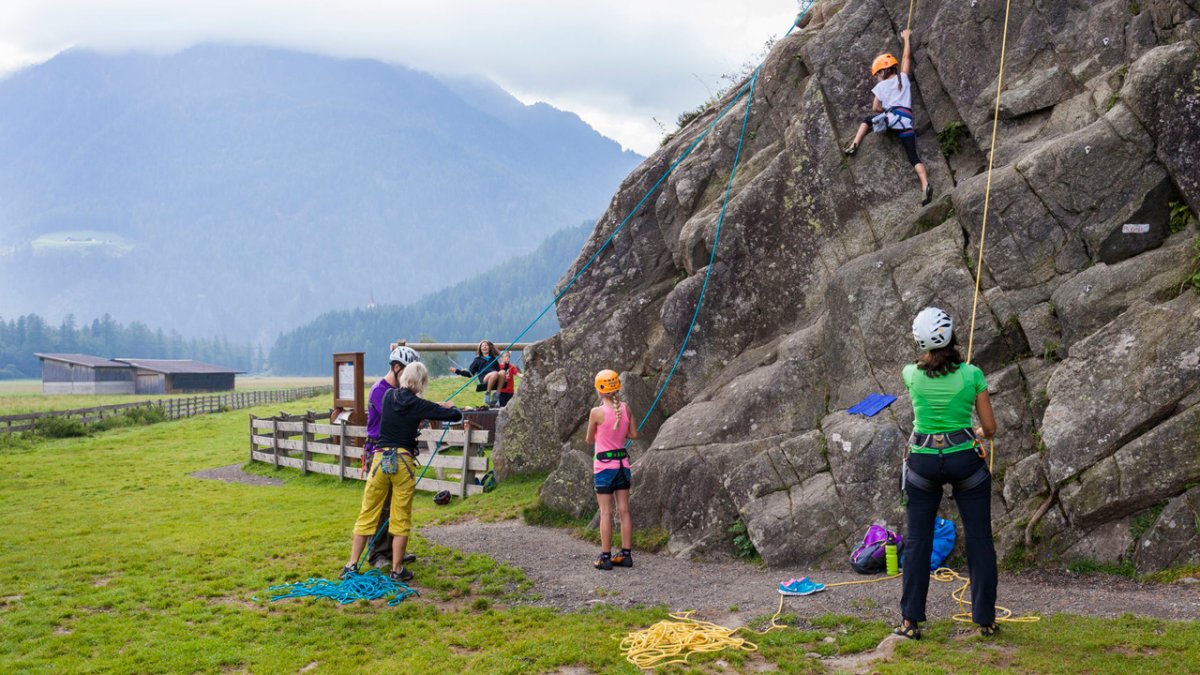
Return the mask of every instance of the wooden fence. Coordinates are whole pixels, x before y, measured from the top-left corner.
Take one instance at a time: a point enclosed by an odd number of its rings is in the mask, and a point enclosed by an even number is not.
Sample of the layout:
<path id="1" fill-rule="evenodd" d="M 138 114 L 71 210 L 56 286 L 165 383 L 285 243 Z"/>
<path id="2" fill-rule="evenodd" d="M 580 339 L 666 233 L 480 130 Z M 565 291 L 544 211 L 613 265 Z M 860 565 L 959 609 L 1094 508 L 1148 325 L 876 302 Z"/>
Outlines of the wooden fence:
<path id="1" fill-rule="evenodd" d="M 310 412 L 304 416 L 285 415 L 271 418 L 250 417 L 250 459 L 283 467 L 299 468 L 302 473 L 314 472 L 337 476 L 342 480 L 350 479 L 363 480 L 368 478 L 360 468 L 363 449 L 360 445 L 367 436 L 366 427 L 318 421 L 318 413 Z M 446 490 L 460 497 L 482 493 L 484 487 L 475 482 L 488 470 L 488 460 L 482 451 L 492 435 L 466 421 L 461 429 L 452 428 L 444 433 L 442 429 L 423 429 L 417 439 L 422 447 L 416 462 L 418 471 L 429 464 L 429 471 L 417 484 L 417 489 L 432 492 Z M 440 438 L 442 444 L 437 456 L 432 456 Z M 324 461 L 314 456 L 328 458 L 333 461 Z"/>
<path id="2" fill-rule="evenodd" d="M 310 397 L 331 391 L 330 385 L 279 390 L 259 390 L 142 401 L 68 410 L 39 412 L 0 416 L 0 434 L 32 430 L 38 419 L 52 417 L 75 419 L 85 426 L 134 408 L 159 407 L 170 420 L 210 413 L 280 402 L 287 402 Z"/>

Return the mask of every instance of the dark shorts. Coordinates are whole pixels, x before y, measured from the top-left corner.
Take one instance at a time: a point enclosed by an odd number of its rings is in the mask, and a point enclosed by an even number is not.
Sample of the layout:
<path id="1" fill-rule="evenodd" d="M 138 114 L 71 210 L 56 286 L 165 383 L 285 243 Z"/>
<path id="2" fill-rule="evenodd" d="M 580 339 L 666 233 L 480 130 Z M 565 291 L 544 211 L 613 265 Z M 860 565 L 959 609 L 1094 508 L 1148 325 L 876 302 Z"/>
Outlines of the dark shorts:
<path id="1" fill-rule="evenodd" d="M 916 134 L 914 129 L 893 129 L 887 130 L 897 137 L 905 151 L 908 160 L 912 166 L 922 163 L 917 151 L 915 138 Z M 873 127 L 873 121 L 877 114 L 873 114 L 863 119 L 863 123 Z"/>
<path id="2" fill-rule="evenodd" d="M 501 392 L 499 395 L 499 407 L 505 407 L 515 394 L 511 393 L 507 393 Z"/>
<path id="3" fill-rule="evenodd" d="M 600 494 L 611 494 L 617 490 L 629 490 L 631 487 L 631 472 L 629 467 L 623 467 L 618 469 L 607 469 L 594 474 L 595 493 Z"/>

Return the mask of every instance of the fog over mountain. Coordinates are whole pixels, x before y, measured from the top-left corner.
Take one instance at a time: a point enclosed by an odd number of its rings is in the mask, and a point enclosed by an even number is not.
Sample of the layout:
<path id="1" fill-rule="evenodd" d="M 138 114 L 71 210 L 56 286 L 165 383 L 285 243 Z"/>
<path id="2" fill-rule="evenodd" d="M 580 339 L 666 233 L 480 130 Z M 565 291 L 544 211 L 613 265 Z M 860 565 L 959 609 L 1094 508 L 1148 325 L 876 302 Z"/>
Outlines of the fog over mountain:
<path id="1" fill-rule="evenodd" d="M 536 247 L 549 233 L 602 212 L 618 183 L 639 160 L 571 114 L 540 103 L 527 107 L 487 80 L 446 79 L 378 61 L 337 59 L 263 47 L 208 45 L 165 56 L 70 51 L 0 81 L 0 286 L 0 316 L 36 312 L 53 322 L 69 312 L 85 319 L 110 312 L 118 321 L 138 321 L 188 334 L 266 341 L 324 311 L 364 306 L 371 292 L 378 303 L 404 304 Z"/>

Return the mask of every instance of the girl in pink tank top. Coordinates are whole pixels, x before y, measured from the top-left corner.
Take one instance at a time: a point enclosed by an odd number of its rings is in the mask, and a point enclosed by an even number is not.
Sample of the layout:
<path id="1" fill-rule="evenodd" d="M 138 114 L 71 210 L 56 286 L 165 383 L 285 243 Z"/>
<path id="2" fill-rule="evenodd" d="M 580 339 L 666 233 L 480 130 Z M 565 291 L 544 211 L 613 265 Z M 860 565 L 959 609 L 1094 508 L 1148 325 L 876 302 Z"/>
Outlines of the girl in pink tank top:
<path id="1" fill-rule="evenodd" d="M 596 374 L 595 385 L 601 400 L 599 405 L 590 410 L 586 442 L 594 443 L 594 459 L 593 468 L 595 489 L 600 512 L 601 552 L 595 564 L 596 569 L 611 570 L 614 566 L 632 567 L 631 547 L 632 543 L 632 522 L 629 510 L 629 493 L 631 486 L 630 466 L 626 447 L 627 441 L 638 437 L 628 405 L 620 400 L 620 382 L 618 374 L 610 369 Z M 622 546 L 620 554 L 611 555 L 613 505 L 615 501 L 619 517 Z"/>

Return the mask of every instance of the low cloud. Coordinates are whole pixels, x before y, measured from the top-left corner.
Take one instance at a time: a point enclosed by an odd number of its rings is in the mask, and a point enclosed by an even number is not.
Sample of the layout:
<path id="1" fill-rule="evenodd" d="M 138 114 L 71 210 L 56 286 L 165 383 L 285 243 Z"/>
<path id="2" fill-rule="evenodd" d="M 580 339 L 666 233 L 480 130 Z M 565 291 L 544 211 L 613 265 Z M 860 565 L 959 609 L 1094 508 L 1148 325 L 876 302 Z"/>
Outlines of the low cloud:
<path id="1" fill-rule="evenodd" d="M 647 155 L 655 149 L 663 133 L 652 117 L 672 128 L 678 112 L 698 106 L 723 84 L 720 79 L 759 53 L 767 40 L 785 33 L 797 10 L 794 3 L 757 0 L 734 4 L 711 0 L 652 2 L 620 0 L 593 3 L 461 0 L 438 3 L 344 0 L 335 6 L 322 0 L 221 0 L 157 2 L 146 0 L 7 0 L 0 10 L 0 72 L 11 72 L 73 46 L 98 50 L 172 52 L 203 42 L 234 42 L 284 47 L 334 56 L 372 58 L 438 73 L 482 75 L 491 78 L 526 102 L 543 101 L 577 113 L 589 123 L 624 146 Z"/>

